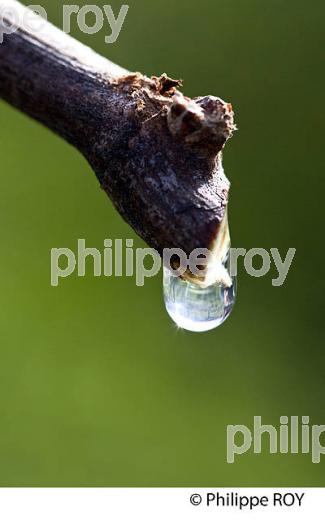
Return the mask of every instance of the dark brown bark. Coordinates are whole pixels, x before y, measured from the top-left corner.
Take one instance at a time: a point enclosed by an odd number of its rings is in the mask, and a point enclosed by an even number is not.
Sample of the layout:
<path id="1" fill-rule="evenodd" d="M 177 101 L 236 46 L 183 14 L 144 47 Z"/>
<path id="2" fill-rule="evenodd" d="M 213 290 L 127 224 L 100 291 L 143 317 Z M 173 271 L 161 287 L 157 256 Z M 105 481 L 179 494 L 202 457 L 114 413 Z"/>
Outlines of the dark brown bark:
<path id="1" fill-rule="evenodd" d="M 50 128 L 80 150 L 92 166 L 102 187 L 107 193 L 122 216 L 148 244 L 160 252 L 167 247 L 180 247 L 188 254 L 196 247 L 211 247 L 225 213 L 228 200 L 229 183 L 222 170 L 221 150 L 234 129 L 232 107 L 220 99 L 210 96 L 193 100 L 184 97 L 177 89 L 181 84 L 164 75 L 159 78 L 148 78 L 140 74 L 131 74 L 98 55 L 47 22 L 41 31 L 33 32 L 21 24 L 15 33 L 4 36 L 4 41 L 0 46 L 0 97 Z M 26 8 L 14 0 L 0 0 L 0 8 L 5 6 L 22 14 Z M 0 17 L 0 27 L 10 22 L 10 13 Z"/>

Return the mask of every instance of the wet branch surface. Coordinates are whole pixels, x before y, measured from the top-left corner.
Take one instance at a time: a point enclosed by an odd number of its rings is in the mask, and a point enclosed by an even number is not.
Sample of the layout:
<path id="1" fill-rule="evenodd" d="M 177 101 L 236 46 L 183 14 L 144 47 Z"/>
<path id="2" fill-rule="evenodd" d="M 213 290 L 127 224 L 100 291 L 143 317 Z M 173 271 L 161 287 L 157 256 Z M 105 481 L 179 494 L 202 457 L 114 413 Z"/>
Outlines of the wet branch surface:
<path id="1" fill-rule="evenodd" d="M 35 33 L 21 24 L 16 32 L 4 36 L 4 41 L 0 46 L 0 97 L 54 131 L 78 149 L 90 163 L 101 185 L 121 215 L 148 244 L 161 252 L 165 247 L 182 248 L 188 255 L 195 247 L 212 248 L 225 213 L 228 200 L 229 182 L 222 169 L 221 151 L 234 130 L 232 106 L 213 96 L 191 99 L 183 96 L 179 90 L 181 83 L 165 76 L 149 78 L 139 73 L 132 74 L 102 57 L 45 21 L 42 30 Z M 0 18 L 0 28 L 10 23 L 10 10 L 14 9 L 22 16 L 27 9 L 14 0 L 0 0 L 0 10 L 5 6 L 8 12 Z"/>

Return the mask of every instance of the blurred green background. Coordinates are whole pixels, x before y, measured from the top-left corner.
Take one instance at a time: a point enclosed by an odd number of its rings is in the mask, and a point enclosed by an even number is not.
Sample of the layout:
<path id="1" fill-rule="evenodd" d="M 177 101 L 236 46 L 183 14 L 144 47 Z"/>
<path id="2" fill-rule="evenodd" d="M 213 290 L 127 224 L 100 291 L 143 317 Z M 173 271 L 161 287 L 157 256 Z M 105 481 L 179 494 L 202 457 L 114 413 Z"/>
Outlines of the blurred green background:
<path id="1" fill-rule="evenodd" d="M 85 238 L 87 245 L 102 250 L 104 238 L 133 238 L 137 246 L 144 246 L 113 208 L 84 159 L 60 138 L 0 101 L 0 147 L 1 161 L 0 208 L 1 229 L 0 288 L 0 486 L 302 486 L 325 485 L 325 457 L 319 465 L 311 463 L 311 455 L 296 455 L 244 454 L 231 465 L 226 463 L 226 428 L 228 424 L 252 425 L 254 415 L 261 415 L 264 423 L 278 426 L 280 415 L 309 415 L 312 424 L 325 424 L 324 278 L 322 268 L 325 251 L 322 240 L 324 219 L 323 126 L 321 108 L 324 91 L 323 41 L 325 5 L 323 0 L 205 0 L 200 2 L 189 0 L 129 0 L 130 9 L 117 43 L 105 45 L 104 36 L 111 33 L 107 24 L 98 35 L 84 35 L 73 21 L 74 36 L 124 67 L 150 74 L 166 73 L 184 79 L 184 92 L 190 96 L 214 94 L 234 103 L 239 131 L 227 146 L 224 155 L 225 169 L 233 184 L 229 209 L 233 247 L 277 247 L 284 256 L 290 246 L 298 250 L 284 287 L 272 287 L 275 268 L 264 278 L 250 278 L 240 263 L 238 300 L 232 316 L 220 329 L 200 335 L 177 330 L 164 311 L 161 276 L 146 281 L 144 288 L 136 287 L 134 278 L 100 278 L 71 276 L 53 289 L 50 285 L 50 248 L 69 247 L 76 252 L 78 238 Z M 62 1 L 54 2 L 42 1 L 50 20 L 62 27 Z M 97 2 L 98 6 L 109 2 L 117 14 L 122 1 Z"/>

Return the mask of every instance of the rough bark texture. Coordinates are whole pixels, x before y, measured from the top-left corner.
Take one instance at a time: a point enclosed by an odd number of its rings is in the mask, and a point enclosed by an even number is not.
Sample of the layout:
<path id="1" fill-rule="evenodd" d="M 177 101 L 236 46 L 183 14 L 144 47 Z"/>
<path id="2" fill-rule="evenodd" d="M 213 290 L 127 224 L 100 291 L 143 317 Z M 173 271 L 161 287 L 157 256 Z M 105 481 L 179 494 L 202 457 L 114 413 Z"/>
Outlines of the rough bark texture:
<path id="1" fill-rule="evenodd" d="M 148 78 L 138 73 L 131 74 L 98 55 L 47 22 L 41 31 L 33 32 L 21 23 L 15 33 L 4 36 L 4 41 L 0 46 L 0 97 L 50 128 L 80 150 L 92 166 L 102 187 L 107 193 L 122 216 L 148 244 L 160 252 L 167 247 L 181 248 L 188 254 L 196 247 L 211 248 L 225 214 L 228 199 L 229 183 L 222 170 L 221 150 L 234 129 L 232 107 L 218 98 L 209 96 L 192 100 L 183 96 L 178 89 L 180 83 L 165 76 Z M 14 0 L 0 0 L 0 28 L 10 23 L 12 9 L 21 18 L 26 9 Z"/>

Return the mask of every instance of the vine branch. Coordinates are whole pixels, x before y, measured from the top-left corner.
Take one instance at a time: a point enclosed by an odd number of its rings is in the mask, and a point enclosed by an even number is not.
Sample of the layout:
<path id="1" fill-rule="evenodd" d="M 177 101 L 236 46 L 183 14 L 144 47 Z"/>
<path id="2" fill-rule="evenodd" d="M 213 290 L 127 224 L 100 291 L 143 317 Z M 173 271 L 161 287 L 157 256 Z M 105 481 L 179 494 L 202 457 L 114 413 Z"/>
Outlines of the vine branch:
<path id="1" fill-rule="evenodd" d="M 162 253 L 164 248 L 181 248 L 189 255 L 194 248 L 212 248 L 225 215 L 228 200 L 229 182 L 223 171 L 221 153 L 225 143 L 235 129 L 231 105 L 213 96 L 190 99 L 179 91 L 182 82 L 163 76 L 149 78 L 139 73 L 130 73 L 94 52 L 44 20 L 41 31 L 34 31 L 20 23 L 15 32 L 4 36 L 4 41 L 0 46 L 0 97 L 54 131 L 78 149 L 90 163 L 101 185 L 121 215 L 148 244 Z M 10 11 L 15 10 L 21 20 L 27 9 L 15 0 L 0 0 L 0 30 L 12 22 Z"/>

